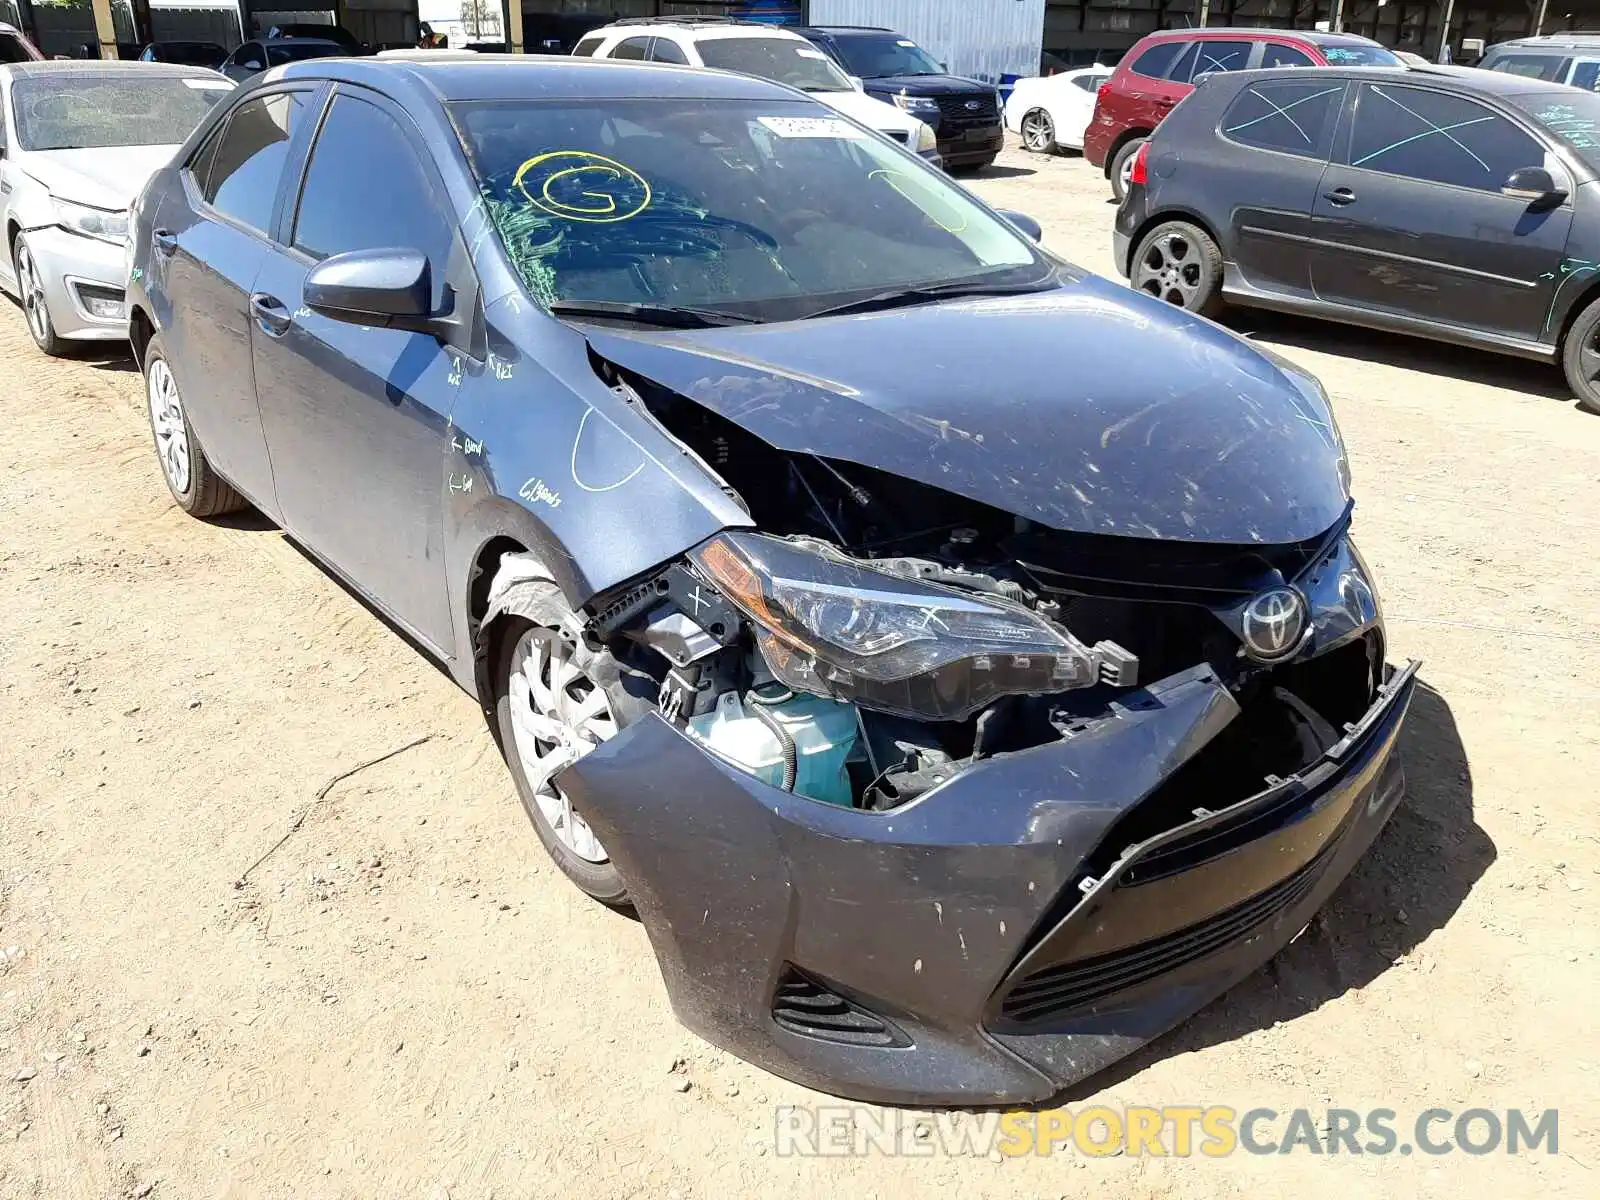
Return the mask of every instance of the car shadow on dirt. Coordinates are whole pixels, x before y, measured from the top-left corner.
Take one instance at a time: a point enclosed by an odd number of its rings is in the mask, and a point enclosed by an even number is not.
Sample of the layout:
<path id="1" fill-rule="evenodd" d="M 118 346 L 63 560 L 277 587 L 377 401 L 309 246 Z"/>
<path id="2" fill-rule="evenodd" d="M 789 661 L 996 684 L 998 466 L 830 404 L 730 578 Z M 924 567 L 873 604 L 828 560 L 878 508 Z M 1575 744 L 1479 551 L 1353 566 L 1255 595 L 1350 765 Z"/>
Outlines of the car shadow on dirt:
<path id="1" fill-rule="evenodd" d="M 1558 366 L 1425 339 L 1264 310 L 1235 310 L 1226 315 L 1223 322 L 1238 333 L 1271 345 L 1282 345 L 1439 376 L 1570 402 L 1573 396 Z"/>
<path id="2" fill-rule="evenodd" d="M 991 164 L 981 168 L 955 168 L 951 171 L 952 177 L 958 180 L 992 180 L 1028 177 L 1038 174 L 1036 168 L 1014 166 L 998 164 Z"/>
<path id="3" fill-rule="evenodd" d="M 1161 1060 L 1236 1040 L 1247 1034 L 1307 1015 L 1329 1001 L 1367 985 L 1401 961 L 1453 916 L 1477 881 L 1497 857 L 1493 842 L 1474 820 L 1471 770 L 1448 701 L 1420 679 L 1399 744 L 1406 775 L 1406 795 L 1383 833 L 1302 936 L 1261 969 L 1180 1026 L 1105 1071 L 1065 1092 L 1052 1103 L 1075 1103 L 1129 1078 Z"/>

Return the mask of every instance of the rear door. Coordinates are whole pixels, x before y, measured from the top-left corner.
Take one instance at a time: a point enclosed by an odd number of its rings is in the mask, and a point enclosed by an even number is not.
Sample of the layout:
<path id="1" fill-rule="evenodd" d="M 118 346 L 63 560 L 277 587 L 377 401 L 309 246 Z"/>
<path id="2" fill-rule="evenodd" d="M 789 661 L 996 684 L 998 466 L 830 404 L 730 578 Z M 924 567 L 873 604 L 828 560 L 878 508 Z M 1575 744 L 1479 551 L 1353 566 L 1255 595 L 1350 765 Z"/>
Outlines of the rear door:
<path id="1" fill-rule="evenodd" d="M 1521 123 L 1473 98 L 1411 85 L 1357 83 L 1349 119 L 1336 140 L 1334 161 L 1325 170 L 1313 210 L 1312 282 L 1318 298 L 1531 340 L 1537 339 L 1546 313 L 1537 302 L 1542 276 L 1560 269 L 1572 216 L 1571 201 L 1548 212 L 1532 213 L 1526 201 L 1502 195 L 1500 188 L 1516 168 L 1545 166 L 1571 192 L 1563 166 Z"/>
<path id="2" fill-rule="evenodd" d="M 182 171 L 183 193 L 170 193 L 153 219 L 152 276 L 150 287 L 166 298 L 167 312 L 157 314 L 190 422 L 206 453 L 218 470 L 256 504 L 275 516 L 273 480 L 256 400 L 250 348 L 249 296 L 264 257 L 292 149 L 303 136 L 317 90 L 313 86 L 260 92 L 237 107 Z"/>
<path id="3" fill-rule="evenodd" d="M 1265 290 L 1310 294 L 1311 215 L 1347 88 L 1346 80 L 1320 71 L 1289 79 L 1267 80 L 1242 87 L 1224 110 L 1216 129 L 1220 147 L 1216 155 L 1196 155 L 1181 165 L 1185 172 L 1201 169 L 1212 175 L 1204 194 L 1232 204 L 1228 214 L 1231 256 L 1245 284 Z"/>
<path id="4" fill-rule="evenodd" d="M 1096 108 L 1095 121 L 1109 127 L 1106 134 L 1113 137 L 1127 129 L 1152 130 L 1189 90 L 1170 81 L 1167 74 L 1192 43 L 1177 39 L 1157 41 L 1141 52 L 1127 68 L 1113 75 L 1112 84 Z"/>
<path id="5" fill-rule="evenodd" d="M 431 335 L 344 323 L 306 309 L 302 290 L 309 268 L 330 255 L 356 250 L 409 248 L 426 254 L 432 271 L 435 312 L 453 306 L 470 315 L 477 293 L 449 203 L 425 145 L 398 108 L 372 92 L 340 86 L 312 145 L 296 207 L 279 222 L 285 239 L 268 249 L 256 281 L 251 336 L 257 388 L 286 528 L 438 653 L 454 645 L 444 575 L 442 527 L 449 417 L 460 378 L 459 361 Z M 470 491 L 471 481 L 463 475 L 458 488 Z"/>

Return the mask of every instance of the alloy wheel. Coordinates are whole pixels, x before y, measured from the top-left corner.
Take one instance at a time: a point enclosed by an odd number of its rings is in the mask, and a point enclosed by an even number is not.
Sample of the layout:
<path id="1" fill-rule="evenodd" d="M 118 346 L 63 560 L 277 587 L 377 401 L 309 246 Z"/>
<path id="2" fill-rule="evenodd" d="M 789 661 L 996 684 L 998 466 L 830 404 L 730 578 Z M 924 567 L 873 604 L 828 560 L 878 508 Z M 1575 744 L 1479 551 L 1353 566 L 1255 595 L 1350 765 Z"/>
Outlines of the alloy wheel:
<path id="1" fill-rule="evenodd" d="M 529 629 L 515 647 L 508 691 L 514 747 L 538 809 L 559 841 L 576 856 L 590 863 L 608 863 L 608 856 L 596 835 L 553 780 L 557 773 L 617 733 L 617 723 L 605 691 L 577 665 L 571 646 L 547 631 Z"/>
<path id="2" fill-rule="evenodd" d="M 1048 114 L 1040 110 L 1035 110 L 1028 113 L 1023 119 L 1021 131 L 1025 147 L 1032 152 L 1048 152 L 1053 146 L 1054 140 L 1053 124 Z"/>
<path id="3" fill-rule="evenodd" d="M 1204 269 L 1199 250 L 1193 239 L 1174 230 L 1147 244 L 1137 263 L 1133 283 L 1135 287 L 1153 296 L 1184 308 L 1191 308 L 1199 293 L 1204 277 Z"/>
<path id="4" fill-rule="evenodd" d="M 1126 195 L 1128 190 L 1131 186 L 1137 153 L 1126 156 L 1119 170 L 1119 176 L 1123 195 Z"/>
<path id="5" fill-rule="evenodd" d="M 44 343 L 50 336 L 50 324 L 42 280 L 30 251 L 25 244 L 18 247 L 16 262 L 19 290 L 30 330 L 37 341 Z"/>
<path id="6" fill-rule="evenodd" d="M 175 493 L 183 495 L 189 491 L 192 467 L 187 427 L 176 381 L 167 362 L 162 358 L 153 358 L 147 372 L 147 390 L 151 424 L 154 432 L 158 456 L 169 483 Z"/>

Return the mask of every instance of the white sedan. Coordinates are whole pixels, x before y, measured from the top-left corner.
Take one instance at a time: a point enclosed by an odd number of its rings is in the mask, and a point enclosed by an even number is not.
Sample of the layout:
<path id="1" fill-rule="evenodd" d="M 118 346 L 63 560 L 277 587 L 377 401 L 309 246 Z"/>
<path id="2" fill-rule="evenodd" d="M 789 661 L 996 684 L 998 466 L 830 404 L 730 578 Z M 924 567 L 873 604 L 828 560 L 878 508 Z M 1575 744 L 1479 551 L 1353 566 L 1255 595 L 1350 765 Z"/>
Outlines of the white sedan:
<path id="1" fill-rule="evenodd" d="M 1053 153 L 1062 148 L 1081 150 L 1085 131 L 1093 115 L 1098 87 L 1110 78 L 1113 68 L 1106 66 L 1090 66 L 1043 77 L 1026 78 L 1017 81 L 1005 107 L 1005 123 L 1007 130 L 1020 134 L 1025 150 L 1040 153 Z"/>

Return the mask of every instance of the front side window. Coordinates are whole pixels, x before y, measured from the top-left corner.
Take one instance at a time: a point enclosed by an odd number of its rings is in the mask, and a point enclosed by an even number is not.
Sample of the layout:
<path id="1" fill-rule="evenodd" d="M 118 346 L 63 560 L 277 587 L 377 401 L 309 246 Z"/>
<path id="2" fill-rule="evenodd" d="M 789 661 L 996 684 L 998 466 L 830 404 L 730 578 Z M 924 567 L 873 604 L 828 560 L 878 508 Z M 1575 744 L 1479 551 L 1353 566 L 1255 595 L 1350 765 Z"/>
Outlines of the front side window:
<path id="1" fill-rule="evenodd" d="M 202 191 L 208 203 L 220 212 L 260 232 L 269 231 L 272 212 L 291 137 L 307 107 L 305 92 L 289 92 L 254 98 L 240 105 L 232 114 L 206 165 Z"/>
<path id="2" fill-rule="evenodd" d="M 126 73 L 69 71 L 17 78 L 11 93 L 20 148 L 31 151 L 176 144 L 184 141 L 218 100 L 234 91 L 223 79 L 188 79 L 163 75 L 150 76 L 131 70 Z"/>
<path id="3" fill-rule="evenodd" d="M 1175 40 L 1156 43 L 1140 54 L 1130 67 L 1132 72 L 1147 78 L 1157 79 L 1166 77 L 1169 69 L 1185 47 L 1185 43 Z"/>
<path id="4" fill-rule="evenodd" d="M 354 250 L 407 249 L 424 253 L 430 260 L 437 302 L 453 238 L 430 177 L 420 164 L 417 151 L 392 116 L 374 105 L 348 95 L 338 95 L 321 128 L 306 171 L 292 237 L 294 247 L 317 259 Z"/>
<path id="5" fill-rule="evenodd" d="M 689 61 L 684 51 L 671 39 L 664 37 L 657 37 L 654 41 L 651 56 L 653 61 L 677 65 L 688 65 Z"/>
<path id="6" fill-rule="evenodd" d="M 850 73 L 862 78 L 939 75 L 945 73 L 940 64 L 911 40 L 892 33 L 880 35 L 858 35 L 841 37 L 837 43 L 837 52 Z"/>
<path id="7" fill-rule="evenodd" d="M 458 102 L 451 107 L 492 224 L 529 294 L 546 306 L 558 300 L 713 308 L 765 320 L 790 319 L 885 290 L 975 280 L 1025 284 L 1049 279 L 1056 268 L 1027 241 L 944 176 L 818 104 L 801 101 L 707 101 L 668 105 L 644 99 L 575 105 L 530 100 Z"/>
<path id="8" fill-rule="evenodd" d="M 1308 54 L 1296 47 L 1280 43 L 1269 43 L 1265 46 L 1261 64 L 1261 68 L 1288 67 L 1308 67 L 1316 65 Z"/>
<path id="9" fill-rule="evenodd" d="M 1200 40 L 1195 45 L 1192 52 L 1179 64 L 1180 70 L 1174 72 L 1172 77 L 1175 82 L 1196 83 L 1207 74 L 1243 70 L 1249 65 L 1253 43 L 1244 41 Z"/>
<path id="10" fill-rule="evenodd" d="M 632 37 L 624 40 L 612 51 L 608 57 L 621 60 L 631 60 L 642 61 L 648 59 L 651 37 Z"/>
<path id="11" fill-rule="evenodd" d="M 1109 74 L 1095 73 L 1075 77 L 1072 84 L 1085 92 L 1096 93 L 1099 87 L 1109 79 Z"/>
<path id="12" fill-rule="evenodd" d="M 1311 79 L 1303 82 L 1297 79 L 1291 82 L 1265 82 L 1245 87 L 1228 107 L 1222 119 L 1221 130 L 1231 140 L 1250 146 L 1309 157 L 1322 158 L 1326 156 L 1346 84 L 1339 80 Z"/>
<path id="13" fill-rule="evenodd" d="M 1587 91 L 1600 90 L 1600 59 L 1586 58 L 1574 59 L 1567 81 L 1569 85 Z"/>
<path id="14" fill-rule="evenodd" d="M 1485 69 L 1552 82 L 1562 81 L 1570 61 L 1565 56 L 1548 54 L 1519 54 L 1511 53 L 1494 57 L 1484 63 Z"/>
<path id="15" fill-rule="evenodd" d="M 235 63 L 239 66 L 250 69 L 261 69 L 266 66 L 261 46 L 251 43 L 242 47 L 236 53 Z"/>
<path id="16" fill-rule="evenodd" d="M 1453 95 L 1410 87 L 1367 84 L 1361 86 L 1349 149 L 1349 165 L 1431 182 L 1497 192 L 1510 174 L 1520 168 L 1544 165 L 1544 149 L 1512 121 L 1473 101 Z"/>
<path id="17" fill-rule="evenodd" d="M 704 39 L 697 42 L 697 49 L 706 67 L 743 73 L 775 81 L 806 91 L 833 91 L 852 90 L 849 80 L 834 64 L 827 54 L 804 40 L 772 37 L 729 37 Z"/>

